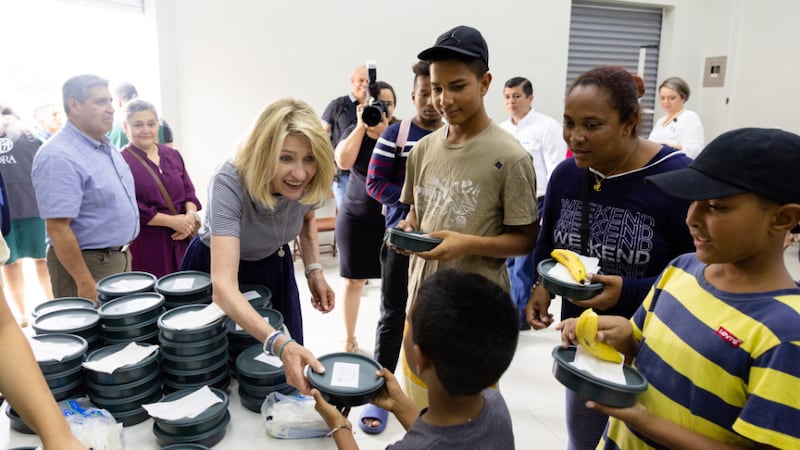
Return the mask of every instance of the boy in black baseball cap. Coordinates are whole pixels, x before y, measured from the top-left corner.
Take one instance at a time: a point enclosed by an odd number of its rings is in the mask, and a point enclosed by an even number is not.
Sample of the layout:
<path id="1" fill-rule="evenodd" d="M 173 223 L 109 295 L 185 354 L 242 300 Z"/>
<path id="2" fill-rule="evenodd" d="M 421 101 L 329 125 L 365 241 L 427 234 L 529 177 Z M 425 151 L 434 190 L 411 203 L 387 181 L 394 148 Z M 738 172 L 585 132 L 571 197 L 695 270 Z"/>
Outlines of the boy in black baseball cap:
<path id="1" fill-rule="evenodd" d="M 407 231 L 419 230 L 442 240 L 432 251 L 412 253 L 409 264 L 409 302 L 413 308 L 419 286 L 429 276 L 438 271 L 453 268 L 484 276 L 509 291 L 509 279 L 505 264 L 506 258 L 530 253 L 535 243 L 538 222 L 535 192 L 536 183 L 531 156 L 512 135 L 493 122 L 486 112 L 483 100 L 493 79 L 488 66 L 489 56 L 486 41 L 477 29 L 466 26 L 458 26 L 439 35 L 433 46 L 419 53 L 419 59 L 430 61 L 430 75 L 433 105 L 447 124 L 417 142 L 407 161 L 405 181 L 400 201 L 411 206 L 409 212 L 397 225 Z M 420 407 L 427 406 L 427 394 L 424 383 L 406 362 L 402 361 L 407 391 Z"/>
<path id="2" fill-rule="evenodd" d="M 598 336 L 635 360 L 634 365 L 649 380 L 649 388 L 632 408 L 615 409 L 589 401 L 586 406 L 612 416 L 607 427 L 602 448 L 719 448 L 720 443 L 759 448 L 800 448 L 800 365 L 796 364 L 800 354 L 800 289 L 786 268 L 783 257 L 783 237 L 800 222 L 800 185 L 794 177 L 800 162 L 800 136 L 775 129 L 744 128 L 725 133 L 711 142 L 687 168 L 648 177 L 648 181 L 669 194 L 693 201 L 686 218 L 697 252 L 677 257 L 659 277 L 646 300 L 630 320 L 606 315 L 600 318 Z M 561 324 L 564 344 L 574 340 L 574 318 Z"/>

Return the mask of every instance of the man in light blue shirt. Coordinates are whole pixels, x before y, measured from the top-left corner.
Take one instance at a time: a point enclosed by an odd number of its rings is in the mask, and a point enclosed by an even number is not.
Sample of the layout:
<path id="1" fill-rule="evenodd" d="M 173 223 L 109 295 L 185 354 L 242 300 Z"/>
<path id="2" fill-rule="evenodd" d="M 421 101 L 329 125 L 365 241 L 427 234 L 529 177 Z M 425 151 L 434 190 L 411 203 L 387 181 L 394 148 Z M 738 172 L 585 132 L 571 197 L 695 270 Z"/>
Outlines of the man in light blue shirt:
<path id="1" fill-rule="evenodd" d="M 68 121 L 65 126 L 40 148 L 34 159 L 32 173 L 34 187 L 41 216 L 46 220 L 48 249 L 47 264 L 55 297 L 77 296 L 97 300 L 96 281 L 106 276 L 130 270 L 130 254 L 127 246 L 139 233 L 139 219 L 133 178 L 128 165 L 106 136 L 113 124 L 114 111 L 107 80 L 95 75 L 81 75 L 68 79 L 63 88 L 63 101 Z"/>

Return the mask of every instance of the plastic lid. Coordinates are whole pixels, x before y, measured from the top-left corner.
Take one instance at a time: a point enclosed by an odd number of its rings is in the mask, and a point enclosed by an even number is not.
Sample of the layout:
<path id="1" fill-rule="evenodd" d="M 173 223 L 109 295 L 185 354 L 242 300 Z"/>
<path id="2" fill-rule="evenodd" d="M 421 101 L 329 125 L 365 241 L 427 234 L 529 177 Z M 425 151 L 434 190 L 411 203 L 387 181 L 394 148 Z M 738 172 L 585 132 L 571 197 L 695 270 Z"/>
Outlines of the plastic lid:
<path id="1" fill-rule="evenodd" d="M 90 329 L 99 325 L 99 317 L 97 311 L 93 309 L 79 308 L 73 308 L 54 311 L 41 315 L 34 319 L 33 326 L 34 330 L 38 333 L 46 333 L 50 332 L 61 333 L 72 333 Z"/>
<path id="2" fill-rule="evenodd" d="M 198 444 L 188 443 L 179 443 L 177 444 L 173 444 L 162 447 L 160 450 L 210 450 L 210 448 L 206 446 Z"/>
<path id="3" fill-rule="evenodd" d="M 258 313 L 276 330 L 280 330 L 284 322 L 284 318 L 281 312 L 277 310 L 268 308 L 255 308 Z M 235 323 L 229 316 L 225 321 L 226 332 L 228 333 L 246 336 L 250 335 L 239 325 Z"/>
<path id="4" fill-rule="evenodd" d="M 248 348 L 238 355 L 236 362 L 236 369 L 238 373 L 252 378 L 267 379 L 274 379 L 285 373 L 285 369 L 280 361 L 276 356 L 266 355 L 263 351 L 261 345 L 255 345 Z"/>
<path id="5" fill-rule="evenodd" d="M 33 309 L 32 314 L 33 317 L 37 317 L 46 313 L 62 309 L 78 308 L 95 309 L 95 304 L 91 300 L 80 297 L 63 297 L 46 301 L 40 304 Z"/>
<path id="6" fill-rule="evenodd" d="M 150 273 L 137 271 L 131 272 L 123 272 L 108 276 L 102 279 L 97 282 L 97 292 L 106 295 L 120 296 L 133 293 L 145 291 L 152 289 L 156 281 L 156 277 Z"/>
<path id="7" fill-rule="evenodd" d="M 86 340 L 79 336 L 70 334 L 52 333 L 33 336 L 30 337 L 31 340 L 36 340 L 45 347 L 45 351 L 49 347 L 54 349 L 58 349 L 58 353 L 66 352 L 66 356 L 60 360 L 54 359 L 49 353 L 44 355 L 34 352 L 37 362 L 42 363 L 61 363 L 80 358 L 82 359 L 88 349 L 88 345 Z"/>
<path id="8" fill-rule="evenodd" d="M 194 304 L 190 305 L 183 305 L 167 311 L 160 315 L 158 321 L 158 327 L 162 330 L 169 330 L 178 333 L 194 334 L 201 331 L 210 330 L 221 325 L 224 318 L 224 316 L 205 325 L 195 328 L 190 328 L 178 330 L 168 326 L 163 322 L 172 320 L 174 318 L 178 318 L 182 315 L 201 310 L 207 307 L 207 305 L 201 304 L 199 305 Z"/>
<path id="9" fill-rule="evenodd" d="M 99 348 L 89 353 L 84 361 L 96 361 L 114 354 L 122 350 L 130 344 L 128 343 L 118 343 Z M 131 364 L 120 367 L 113 372 L 115 373 L 122 372 L 146 366 L 156 361 L 159 357 L 160 352 L 157 350 L 142 360 L 134 364 Z"/>
<path id="10" fill-rule="evenodd" d="M 223 391 L 213 387 L 208 387 L 222 402 L 213 405 L 194 417 L 188 417 L 172 420 L 163 419 L 154 417 L 155 423 L 167 423 L 176 426 L 186 426 L 205 422 L 219 414 L 223 410 L 227 410 L 229 403 L 229 399 L 227 394 Z M 171 402 L 182 398 L 199 390 L 192 387 L 192 389 L 184 389 L 174 392 L 163 397 L 161 402 Z"/>
<path id="11" fill-rule="evenodd" d="M 265 299 L 269 299 L 272 295 L 271 291 L 268 287 L 258 284 L 242 284 L 239 286 L 239 290 L 248 301 L 255 300 L 259 298 Z"/>
<path id="12" fill-rule="evenodd" d="M 384 378 L 376 376 L 376 372 L 381 369 L 380 364 L 368 357 L 355 353 L 340 352 L 324 355 L 318 358 L 325 368 L 325 373 L 319 374 L 311 370 L 309 366 L 306 367 L 306 375 L 310 384 L 321 391 L 339 396 L 360 396 L 372 393 L 378 390 L 385 382 Z"/>
<path id="13" fill-rule="evenodd" d="M 173 296 L 190 295 L 204 292 L 210 289 L 211 285 L 211 278 L 208 273 L 197 271 L 183 271 L 170 274 L 163 277 L 158 280 L 155 285 L 156 291 L 165 295 Z"/>
<path id="14" fill-rule="evenodd" d="M 162 294 L 151 292 L 143 292 L 119 297 L 104 304 L 98 308 L 98 313 L 101 318 L 109 319 L 133 316 L 160 308 L 164 303 L 164 298 Z"/>

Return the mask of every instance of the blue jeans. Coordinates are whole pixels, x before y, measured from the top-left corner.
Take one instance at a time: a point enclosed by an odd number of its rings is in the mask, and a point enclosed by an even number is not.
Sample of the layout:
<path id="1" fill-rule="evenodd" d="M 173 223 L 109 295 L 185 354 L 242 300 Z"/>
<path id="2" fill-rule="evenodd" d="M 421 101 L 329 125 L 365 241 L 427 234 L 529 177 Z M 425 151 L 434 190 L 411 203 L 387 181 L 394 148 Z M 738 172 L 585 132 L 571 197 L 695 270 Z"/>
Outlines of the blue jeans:
<path id="1" fill-rule="evenodd" d="M 522 328 L 527 328 L 527 321 L 525 315 L 525 308 L 530 296 L 530 292 L 534 282 L 538 277 L 536 273 L 536 269 L 533 265 L 533 251 L 529 254 L 517 257 L 508 258 L 506 264 L 509 275 L 511 288 L 510 295 L 512 300 L 519 310 L 520 324 Z M 537 202 L 538 216 L 542 218 L 544 197 L 538 197 Z"/>

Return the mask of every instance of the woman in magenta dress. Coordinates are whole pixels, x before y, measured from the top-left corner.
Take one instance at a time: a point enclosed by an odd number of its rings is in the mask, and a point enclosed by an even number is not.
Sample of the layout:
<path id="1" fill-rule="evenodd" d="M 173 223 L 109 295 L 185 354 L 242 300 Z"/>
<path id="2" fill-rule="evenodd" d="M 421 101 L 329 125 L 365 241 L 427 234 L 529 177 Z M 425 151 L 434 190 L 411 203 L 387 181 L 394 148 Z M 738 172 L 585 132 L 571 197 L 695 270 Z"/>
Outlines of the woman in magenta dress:
<path id="1" fill-rule="evenodd" d="M 122 155 L 129 165 L 135 181 L 136 196 L 139 210 L 141 230 L 138 236 L 131 244 L 132 270 L 148 272 L 159 278 L 179 270 L 190 237 L 196 233 L 200 225 L 199 210 L 200 204 L 180 153 L 169 147 L 158 143 L 158 118 L 154 106 L 148 102 L 136 99 L 126 104 L 123 113 L 125 117 L 123 126 L 130 143 L 122 150 Z M 162 186 L 156 180 L 157 176 Z"/>

